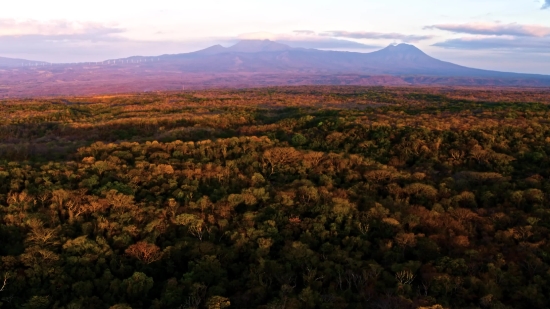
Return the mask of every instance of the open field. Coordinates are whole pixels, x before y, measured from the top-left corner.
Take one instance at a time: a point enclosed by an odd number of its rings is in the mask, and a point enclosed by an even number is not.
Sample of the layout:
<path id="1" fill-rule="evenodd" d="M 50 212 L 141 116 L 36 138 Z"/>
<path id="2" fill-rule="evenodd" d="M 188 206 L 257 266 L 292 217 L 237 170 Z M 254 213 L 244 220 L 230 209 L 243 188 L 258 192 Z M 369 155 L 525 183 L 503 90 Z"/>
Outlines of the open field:
<path id="1" fill-rule="evenodd" d="M 550 302 L 550 90 L 511 88 L 306 86 L 226 90 L 132 93 L 113 95 L 50 97 L 30 99 L 5 99 L 0 101 L 0 308 L 232 308 L 549 308 Z"/>

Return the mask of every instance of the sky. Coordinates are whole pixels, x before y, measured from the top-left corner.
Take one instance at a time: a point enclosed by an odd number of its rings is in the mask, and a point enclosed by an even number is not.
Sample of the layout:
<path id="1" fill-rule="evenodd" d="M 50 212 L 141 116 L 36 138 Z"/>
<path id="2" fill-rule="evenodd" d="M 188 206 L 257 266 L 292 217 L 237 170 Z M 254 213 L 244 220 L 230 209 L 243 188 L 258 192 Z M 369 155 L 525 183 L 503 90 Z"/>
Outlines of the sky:
<path id="1" fill-rule="evenodd" d="M 412 43 L 433 57 L 463 65 L 486 69 L 527 73 L 550 74 L 550 0 L 463 0 L 459 1 L 437 0 L 277 0 L 157 0 L 153 1 L 133 0 L 80 0 L 16 0 L 3 3 L 0 12 L 0 56 L 50 62 L 75 62 L 96 61 L 138 55 L 151 56 L 195 51 L 216 44 L 228 46 L 242 39 L 270 39 L 297 47 L 363 52 L 373 51 L 394 43 Z"/>

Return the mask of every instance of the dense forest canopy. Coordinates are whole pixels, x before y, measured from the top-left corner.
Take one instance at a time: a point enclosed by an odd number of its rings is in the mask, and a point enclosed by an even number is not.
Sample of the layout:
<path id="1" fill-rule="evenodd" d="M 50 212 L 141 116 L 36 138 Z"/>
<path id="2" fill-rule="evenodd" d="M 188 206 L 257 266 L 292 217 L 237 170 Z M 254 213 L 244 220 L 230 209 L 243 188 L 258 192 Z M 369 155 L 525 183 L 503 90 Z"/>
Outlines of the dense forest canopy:
<path id="1" fill-rule="evenodd" d="M 550 195 L 550 91 L 539 89 L 526 90 L 426 88 L 289 87 L 245 90 L 134 94 L 104 97 L 74 97 L 0 101 L 0 308 L 405 308 L 550 308 Z"/>

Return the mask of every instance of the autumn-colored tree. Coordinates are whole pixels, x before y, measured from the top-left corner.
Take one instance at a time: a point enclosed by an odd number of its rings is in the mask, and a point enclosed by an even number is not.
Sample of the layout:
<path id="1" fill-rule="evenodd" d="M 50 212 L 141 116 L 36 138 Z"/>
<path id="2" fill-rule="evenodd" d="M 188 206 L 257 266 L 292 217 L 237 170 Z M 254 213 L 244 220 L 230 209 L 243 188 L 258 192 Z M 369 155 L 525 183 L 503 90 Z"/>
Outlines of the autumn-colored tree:
<path id="1" fill-rule="evenodd" d="M 153 244 L 147 242 L 141 241 L 128 247 L 125 251 L 127 255 L 137 259 L 146 264 L 152 263 L 162 259 L 163 253 L 161 252 L 159 247 Z"/>
<path id="2" fill-rule="evenodd" d="M 263 157 L 266 167 L 269 171 L 269 175 L 273 174 L 280 168 L 285 165 L 294 163 L 298 161 L 302 157 L 301 153 L 290 147 L 278 147 L 266 150 L 263 154 Z"/>

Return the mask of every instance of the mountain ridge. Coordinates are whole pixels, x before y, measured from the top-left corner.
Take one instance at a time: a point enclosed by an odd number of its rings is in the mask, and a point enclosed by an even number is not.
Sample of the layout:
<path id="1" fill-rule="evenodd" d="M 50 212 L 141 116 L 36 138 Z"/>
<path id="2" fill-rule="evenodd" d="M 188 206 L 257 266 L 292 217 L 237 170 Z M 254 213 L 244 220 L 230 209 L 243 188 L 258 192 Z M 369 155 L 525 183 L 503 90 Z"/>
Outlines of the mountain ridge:
<path id="1" fill-rule="evenodd" d="M 19 60 L 12 59 L 11 66 L 4 66 L 0 75 L 0 97 L 38 95 L 95 94 L 104 93 L 167 90 L 220 88 L 236 88 L 295 85 L 419 85 L 523 87 L 550 87 L 550 75 L 511 73 L 470 68 L 435 59 L 413 45 L 406 44 L 392 45 L 374 52 L 366 53 L 331 51 L 290 47 L 276 42 L 263 40 L 242 41 L 232 46 L 226 47 L 215 45 L 195 52 L 154 56 L 139 56 L 78 64 L 26 65 Z M 22 64 L 13 66 L 18 61 Z"/>
<path id="2" fill-rule="evenodd" d="M 501 78 L 506 77 L 515 78 L 522 77 L 529 78 L 540 77 L 544 78 L 550 76 L 541 74 L 507 72 L 472 68 L 433 58 L 415 46 L 403 43 L 390 45 L 377 51 L 365 53 L 295 48 L 269 40 L 245 40 L 229 47 L 224 47 L 220 45 L 216 45 L 191 53 L 162 55 L 167 57 L 184 58 L 190 55 L 205 55 L 210 56 L 230 54 L 252 54 L 243 57 L 248 58 L 252 55 L 257 56 L 263 61 L 269 60 L 273 63 L 275 59 L 266 59 L 266 57 L 275 53 L 283 53 L 276 60 L 289 59 L 289 55 L 293 55 L 300 64 L 295 64 L 295 68 L 286 68 L 291 69 L 304 68 L 305 64 L 310 64 L 309 69 L 324 72 L 331 71 L 335 73 L 364 73 L 398 75 L 456 76 L 465 77 L 496 77 Z M 278 48 L 249 50 L 244 50 L 240 48 L 244 44 L 251 46 L 268 45 L 273 46 L 277 43 Z M 280 67 L 280 63 L 272 67 Z M 316 60 L 316 64 L 311 62 Z"/>
<path id="3" fill-rule="evenodd" d="M 377 74 L 398 76 L 405 75 L 474 77 L 546 78 L 550 75 L 540 74 L 507 72 L 472 68 L 433 58 L 414 45 L 403 43 L 390 45 L 377 51 L 366 53 L 298 48 L 269 40 L 242 40 L 231 46 L 227 47 L 218 44 L 190 53 L 167 54 L 156 56 L 133 56 L 122 58 L 106 60 L 98 63 L 133 63 L 132 60 L 141 59 L 146 62 L 160 59 L 179 60 L 175 65 L 196 72 L 201 70 L 219 73 L 250 69 L 254 72 L 262 71 L 267 72 L 286 70 L 294 71 L 298 70 L 317 71 L 323 73 L 348 73 Z M 48 64 L 48 62 L 0 57 L 0 67 L 13 67 L 37 66 Z M 53 66 L 70 65 L 65 63 L 58 63 Z M 196 63 L 184 63 L 187 59 Z M 240 63 L 231 67 L 230 63 Z M 206 60 L 203 64 L 199 60 Z M 218 65 L 213 68 L 213 63 Z"/>
<path id="4" fill-rule="evenodd" d="M 49 63 L 42 61 L 38 61 L 22 59 L 15 58 L 1 57 L 0 55 L 0 68 L 3 67 L 16 67 L 33 66 L 44 65 L 49 64 Z"/>

